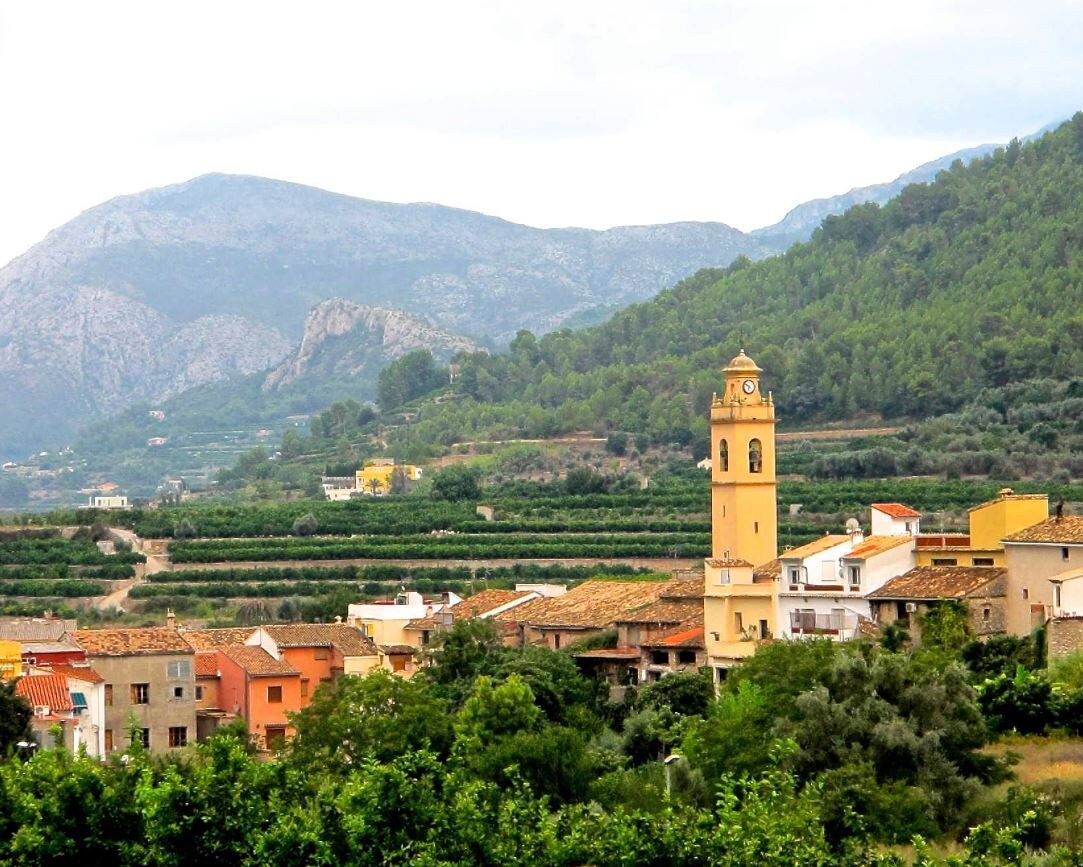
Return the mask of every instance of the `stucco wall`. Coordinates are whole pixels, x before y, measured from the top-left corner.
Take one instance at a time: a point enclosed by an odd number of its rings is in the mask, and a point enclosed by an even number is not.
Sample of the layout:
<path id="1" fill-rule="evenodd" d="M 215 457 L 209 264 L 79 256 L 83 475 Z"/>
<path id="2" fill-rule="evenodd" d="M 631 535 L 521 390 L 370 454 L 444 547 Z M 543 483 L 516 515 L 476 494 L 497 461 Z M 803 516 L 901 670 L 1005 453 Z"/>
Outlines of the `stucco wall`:
<path id="1" fill-rule="evenodd" d="M 1026 635 L 1043 622 L 1050 611 L 1053 600 L 1052 586 L 1048 579 L 1066 570 L 1083 567 L 1083 545 L 1064 546 L 1055 544 L 1024 544 L 1010 543 L 1005 545 L 1006 561 L 1008 567 L 1006 624 L 1008 632 L 1018 635 Z M 1065 549 L 1069 556 L 1063 557 Z"/>

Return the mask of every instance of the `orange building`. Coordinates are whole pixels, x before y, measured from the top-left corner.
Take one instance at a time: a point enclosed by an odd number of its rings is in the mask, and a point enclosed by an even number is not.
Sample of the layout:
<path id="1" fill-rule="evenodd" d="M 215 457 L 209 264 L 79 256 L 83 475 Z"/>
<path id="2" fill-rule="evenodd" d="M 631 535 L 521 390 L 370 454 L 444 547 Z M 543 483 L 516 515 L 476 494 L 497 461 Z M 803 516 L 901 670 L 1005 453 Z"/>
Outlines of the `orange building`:
<path id="1" fill-rule="evenodd" d="M 218 683 L 218 701 L 226 710 L 237 714 L 246 720 L 250 734 L 255 738 L 257 745 L 263 748 L 273 748 L 292 735 L 293 731 L 288 722 L 288 714 L 300 710 L 308 701 L 301 696 L 301 673 L 284 660 L 276 659 L 261 647 L 240 645 L 222 648 L 217 651 Z"/>

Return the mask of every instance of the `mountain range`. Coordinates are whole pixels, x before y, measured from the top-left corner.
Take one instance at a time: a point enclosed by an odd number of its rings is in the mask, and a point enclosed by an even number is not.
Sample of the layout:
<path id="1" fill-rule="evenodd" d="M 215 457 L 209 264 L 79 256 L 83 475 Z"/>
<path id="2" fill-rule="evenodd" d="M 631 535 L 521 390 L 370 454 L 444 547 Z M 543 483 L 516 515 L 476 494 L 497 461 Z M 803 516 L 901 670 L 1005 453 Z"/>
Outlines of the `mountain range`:
<path id="1" fill-rule="evenodd" d="M 248 176 L 208 175 L 181 184 L 117 198 L 87 210 L 0 270 L 0 404 L 20 411 L 0 414 L 0 457 L 14 457 L 38 446 L 65 443 L 85 422 L 108 416 L 137 401 L 159 401 L 209 383 L 240 380 L 283 364 L 287 367 L 319 343 L 320 364 L 305 369 L 356 373 L 401 354 L 370 328 L 361 329 L 369 341 L 312 339 L 326 310 L 305 325 L 310 311 L 332 298 L 364 307 L 409 314 L 412 330 L 428 327 L 466 343 L 500 347 L 523 328 L 539 333 L 601 321 L 623 306 L 646 299 L 703 267 L 725 265 L 740 256 L 763 259 L 808 236 L 825 214 L 837 213 L 860 201 L 886 201 L 904 182 L 928 180 L 946 164 L 990 151 L 986 145 L 923 166 L 893 182 L 798 206 L 776 225 L 745 234 L 722 223 L 682 223 L 609 229 L 536 229 L 477 213 L 431 204 L 393 204 L 360 199 L 290 183 Z M 268 381 L 285 383 L 291 376 L 279 366 Z"/>

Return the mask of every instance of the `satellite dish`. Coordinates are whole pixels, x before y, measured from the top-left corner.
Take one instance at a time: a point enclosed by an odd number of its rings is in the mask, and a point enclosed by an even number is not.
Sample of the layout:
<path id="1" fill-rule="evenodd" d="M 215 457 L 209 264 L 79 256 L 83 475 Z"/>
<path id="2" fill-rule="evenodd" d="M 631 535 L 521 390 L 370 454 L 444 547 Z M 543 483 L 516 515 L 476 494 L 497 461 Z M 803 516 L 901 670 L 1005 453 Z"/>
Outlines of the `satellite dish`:
<path id="1" fill-rule="evenodd" d="M 847 534 L 854 534 L 860 532 L 861 530 L 860 524 L 858 520 L 854 518 L 849 518 L 846 522 L 845 527 Z"/>

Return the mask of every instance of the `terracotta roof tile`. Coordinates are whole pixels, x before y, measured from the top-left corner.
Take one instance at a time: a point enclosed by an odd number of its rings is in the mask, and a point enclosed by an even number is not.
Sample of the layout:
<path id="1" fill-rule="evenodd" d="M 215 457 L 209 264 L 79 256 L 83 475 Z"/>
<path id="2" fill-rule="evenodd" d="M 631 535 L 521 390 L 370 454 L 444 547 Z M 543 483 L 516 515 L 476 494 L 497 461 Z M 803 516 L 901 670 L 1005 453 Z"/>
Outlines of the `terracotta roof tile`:
<path id="1" fill-rule="evenodd" d="M 703 605 L 701 599 L 688 599 L 676 600 L 660 599 L 660 600 L 634 611 L 618 616 L 614 622 L 619 623 L 668 623 L 677 624 L 686 620 L 698 611 L 702 611 Z"/>
<path id="2" fill-rule="evenodd" d="M 633 647 L 617 647 L 615 648 L 601 648 L 574 653 L 574 657 L 580 658 L 613 659 L 620 660 L 634 660 L 638 661 L 641 657 L 640 649 Z"/>
<path id="3" fill-rule="evenodd" d="M 1083 516 L 1066 515 L 1059 519 L 1053 517 L 1007 536 L 1004 542 L 1079 544 L 1083 543 Z"/>
<path id="4" fill-rule="evenodd" d="M 847 554 L 843 555 L 845 559 L 867 559 L 905 544 L 914 546 L 914 537 L 903 535 L 873 535 L 868 537 Z"/>
<path id="5" fill-rule="evenodd" d="M 251 676 L 271 676 L 276 675 L 283 676 L 298 675 L 299 672 L 283 660 L 276 659 L 260 646 L 239 646 L 235 645 L 219 649 L 219 652 L 231 660 Z"/>
<path id="6" fill-rule="evenodd" d="M 286 625 L 273 625 L 262 627 L 279 647 L 335 647 L 346 657 L 377 655 L 375 644 L 357 628 L 344 624 L 290 624 Z"/>
<path id="7" fill-rule="evenodd" d="M 115 656 L 192 653 L 193 649 L 177 630 L 165 628 L 133 628 L 131 629 L 108 629 L 78 630 L 72 633 L 73 637 L 89 656 Z"/>
<path id="8" fill-rule="evenodd" d="M 701 611 L 698 615 L 692 617 L 680 624 L 672 630 L 642 644 L 643 647 L 649 648 L 653 647 L 672 648 L 677 647 L 688 648 L 705 649 L 705 639 L 703 615 Z"/>
<path id="9" fill-rule="evenodd" d="M 709 558 L 705 561 L 711 568 L 725 568 L 729 567 L 740 568 L 752 568 L 753 564 L 746 560 L 733 558 Z"/>
<path id="10" fill-rule="evenodd" d="M 661 593 L 665 583 L 647 581 L 631 582 L 588 580 L 559 597 L 538 599 L 496 615 L 495 620 L 525 623 L 540 627 L 606 628 L 622 617 L 655 602 Z"/>
<path id="11" fill-rule="evenodd" d="M 992 581 L 1005 575 L 1006 569 L 998 567 L 927 566 L 920 566 L 890 580 L 877 590 L 867 595 L 867 599 L 898 599 L 903 600 L 962 599 Z"/>
<path id="12" fill-rule="evenodd" d="M 889 516 L 895 518 L 921 518 L 921 513 L 900 503 L 873 503 L 871 508 Z"/>
<path id="13" fill-rule="evenodd" d="M 695 578 L 680 578 L 674 579 L 664 584 L 659 596 L 660 599 L 679 600 L 701 599 L 704 595 L 704 576 L 700 574 Z"/>
<path id="14" fill-rule="evenodd" d="M 823 552 L 840 545 L 847 543 L 850 539 L 849 535 L 831 534 L 819 538 L 799 547 L 784 551 L 780 555 L 780 559 L 784 560 L 795 559 L 803 559 Z"/>
<path id="15" fill-rule="evenodd" d="M 513 601 L 529 596 L 532 591 L 519 591 L 511 590 L 491 589 L 482 591 L 453 605 L 448 608 L 456 619 L 461 617 L 472 618 L 480 616 L 494 609 Z"/>
<path id="16" fill-rule="evenodd" d="M 379 650 L 386 655 L 400 655 L 413 654 L 417 652 L 417 648 L 410 645 L 400 644 L 392 645 L 378 645 Z"/>
<path id="17" fill-rule="evenodd" d="M 195 675 L 197 678 L 202 677 L 218 677 L 218 672 L 217 653 L 213 651 L 198 651 L 195 656 Z"/>
<path id="18" fill-rule="evenodd" d="M 196 651 L 212 651 L 223 647 L 241 645 L 245 644 L 248 638 L 256 631 L 256 627 L 229 627 L 225 628 L 205 629 L 190 629 L 182 631 L 182 635 Z"/>
<path id="19" fill-rule="evenodd" d="M 67 633 L 74 631 L 77 625 L 75 620 L 27 620 L 0 620 L 0 640 L 29 641 L 58 641 Z"/>
<path id="20" fill-rule="evenodd" d="M 74 708 L 68 688 L 67 678 L 61 674 L 52 674 L 34 675 L 20 678 L 16 683 L 15 689 L 16 693 L 23 696 L 33 708 L 43 706 L 48 707 L 52 712 L 63 711 L 70 711 Z"/>
<path id="21" fill-rule="evenodd" d="M 104 682 L 104 678 L 91 667 L 68 664 L 50 663 L 44 666 L 55 674 L 91 683 L 99 683 Z"/>
<path id="22" fill-rule="evenodd" d="M 768 580 L 774 580 L 781 577 L 782 566 L 780 558 L 776 558 L 755 568 L 753 575 L 753 579 L 756 583 Z"/>

